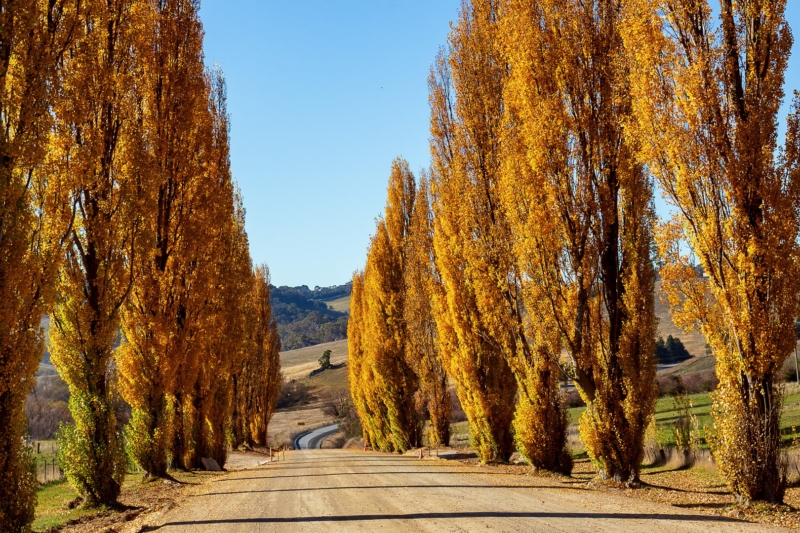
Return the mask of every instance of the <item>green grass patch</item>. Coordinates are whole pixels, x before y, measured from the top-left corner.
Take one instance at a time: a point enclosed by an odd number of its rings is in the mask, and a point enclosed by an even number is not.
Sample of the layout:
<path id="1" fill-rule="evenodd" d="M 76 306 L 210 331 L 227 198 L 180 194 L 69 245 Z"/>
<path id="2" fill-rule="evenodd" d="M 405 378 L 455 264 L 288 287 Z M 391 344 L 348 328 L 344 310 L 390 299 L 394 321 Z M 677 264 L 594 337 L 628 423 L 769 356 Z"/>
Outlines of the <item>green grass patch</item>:
<path id="1" fill-rule="evenodd" d="M 451 435 L 455 436 L 458 435 L 469 435 L 469 424 L 466 420 L 461 422 L 451 423 Z"/>
<path id="2" fill-rule="evenodd" d="M 37 502 L 35 518 L 32 526 L 34 531 L 44 531 L 61 525 L 71 520 L 101 512 L 100 510 L 71 509 L 67 506 L 79 496 L 64 479 L 40 486 L 37 495 Z"/>
<path id="3" fill-rule="evenodd" d="M 800 392 L 787 395 L 784 399 L 784 409 L 781 419 L 782 437 L 785 445 L 791 443 L 794 434 L 800 441 Z M 680 416 L 674 405 L 674 399 L 670 396 L 666 396 L 657 400 L 655 417 L 657 426 L 664 444 L 669 445 L 674 445 L 675 441 L 671 423 Z M 689 396 L 692 403 L 692 412 L 697 417 L 698 427 L 702 436 L 704 426 L 708 426 L 713 432 L 714 422 L 710 414 L 712 403 L 710 393 L 700 393 Z M 580 417 L 586 407 L 568 408 L 568 416 L 570 424 L 577 424 Z M 707 448 L 707 444 L 704 438 L 701 438 L 701 447 Z"/>

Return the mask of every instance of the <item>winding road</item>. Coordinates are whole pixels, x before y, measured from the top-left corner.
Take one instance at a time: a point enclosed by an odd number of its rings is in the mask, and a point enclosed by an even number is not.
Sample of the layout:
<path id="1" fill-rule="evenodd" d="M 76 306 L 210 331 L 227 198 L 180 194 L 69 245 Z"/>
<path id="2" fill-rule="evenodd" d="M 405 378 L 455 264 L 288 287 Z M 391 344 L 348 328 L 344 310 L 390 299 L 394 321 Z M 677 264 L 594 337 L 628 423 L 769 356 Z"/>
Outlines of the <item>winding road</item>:
<path id="1" fill-rule="evenodd" d="M 339 426 L 337 424 L 333 424 L 296 436 L 293 443 L 296 450 L 320 449 L 324 438 L 335 433 L 339 430 Z"/>
<path id="2" fill-rule="evenodd" d="M 743 522 L 730 517 L 709 515 L 692 510 L 630 498 L 615 491 L 588 490 L 582 482 L 506 474 L 495 468 L 468 466 L 444 459 L 427 459 L 352 450 L 309 449 L 286 452 L 286 460 L 250 469 L 231 472 L 204 486 L 177 507 L 150 522 L 143 531 L 158 531 L 162 533 L 337 532 L 341 531 L 380 532 L 532 532 L 687 533 L 774 532 L 787 530 L 766 525 Z"/>

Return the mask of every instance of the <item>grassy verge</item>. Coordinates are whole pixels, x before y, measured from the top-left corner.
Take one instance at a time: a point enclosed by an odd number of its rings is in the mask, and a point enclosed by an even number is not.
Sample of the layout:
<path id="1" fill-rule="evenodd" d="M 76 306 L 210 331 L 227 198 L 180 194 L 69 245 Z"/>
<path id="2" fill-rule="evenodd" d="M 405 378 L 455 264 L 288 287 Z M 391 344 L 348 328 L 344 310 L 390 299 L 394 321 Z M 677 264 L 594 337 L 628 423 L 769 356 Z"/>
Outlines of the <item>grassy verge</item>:
<path id="1" fill-rule="evenodd" d="M 45 531 L 60 526 L 73 520 L 88 516 L 106 514 L 109 510 L 105 508 L 93 509 L 69 508 L 70 503 L 79 497 L 66 480 L 57 481 L 41 485 L 37 493 L 37 502 L 35 518 L 32 528 L 36 532 Z M 142 474 L 127 474 L 122 488 L 123 492 L 135 490 L 142 485 Z"/>
<path id="2" fill-rule="evenodd" d="M 787 445 L 791 443 L 794 435 L 800 440 L 800 391 L 793 385 L 784 399 L 784 409 L 781 419 L 781 425 L 784 444 Z M 655 417 L 658 430 L 664 445 L 674 445 L 675 441 L 672 429 L 672 422 L 682 415 L 675 408 L 674 400 L 670 397 L 662 397 L 657 401 Z M 700 393 L 688 396 L 692 403 L 692 412 L 697 417 L 698 427 L 702 437 L 703 429 L 707 425 L 713 432 L 714 422 L 710 414 L 712 401 L 709 393 Z M 580 417 L 586 407 L 568 408 L 568 417 L 571 424 L 577 424 Z M 707 442 L 702 438 L 702 447 L 707 448 Z"/>
<path id="3" fill-rule="evenodd" d="M 33 526 L 33 531 L 44 531 L 61 525 L 69 521 L 85 516 L 99 513 L 99 510 L 69 509 L 68 505 L 79 496 L 64 479 L 43 485 L 39 489 L 37 495 L 36 517 Z"/>

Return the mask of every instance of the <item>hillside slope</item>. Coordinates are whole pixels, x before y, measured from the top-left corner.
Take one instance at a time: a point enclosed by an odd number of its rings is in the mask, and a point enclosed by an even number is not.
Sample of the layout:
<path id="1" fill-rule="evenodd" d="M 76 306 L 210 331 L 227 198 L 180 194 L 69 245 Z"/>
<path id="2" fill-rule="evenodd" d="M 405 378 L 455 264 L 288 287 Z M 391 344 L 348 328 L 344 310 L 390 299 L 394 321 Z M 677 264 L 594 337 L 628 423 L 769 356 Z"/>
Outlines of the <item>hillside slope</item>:
<path id="1" fill-rule="evenodd" d="M 306 286 L 294 287 L 271 287 L 271 302 L 283 348 L 287 351 L 346 338 L 347 312 L 328 305 L 326 301 L 348 301 L 351 288 L 350 283 L 332 287 L 310 289 Z"/>

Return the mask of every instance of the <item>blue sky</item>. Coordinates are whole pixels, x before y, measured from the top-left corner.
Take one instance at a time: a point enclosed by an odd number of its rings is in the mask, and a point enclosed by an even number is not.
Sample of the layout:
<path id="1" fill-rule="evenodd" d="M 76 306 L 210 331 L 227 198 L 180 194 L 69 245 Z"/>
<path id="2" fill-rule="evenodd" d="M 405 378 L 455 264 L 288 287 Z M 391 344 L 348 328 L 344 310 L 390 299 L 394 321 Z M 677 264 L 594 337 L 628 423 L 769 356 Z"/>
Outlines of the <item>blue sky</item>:
<path id="1" fill-rule="evenodd" d="M 232 170 L 243 192 L 252 257 L 256 263 L 267 262 L 275 285 L 327 286 L 347 282 L 354 270 L 362 266 L 375 219 L 383 209 L 390 162 L 397 156 L 405 157 L 415 172 L 429 165 L 427 74 L 438 48 L 446 42 L 450 22 L 456 19 L 461 0 L 289 0 L 203 0 L 201 11 L 206 34 L 205 49 L 207 64 L 220 63 L 227 76 L 229 107 L 232 118 Z M 787 79 L 787 94 L 800 87 L 800 45 L 796 41 Z M 800 42 L 800 1 L 788 0 L 787 17 Z"/>

